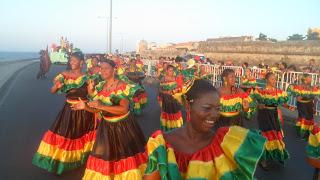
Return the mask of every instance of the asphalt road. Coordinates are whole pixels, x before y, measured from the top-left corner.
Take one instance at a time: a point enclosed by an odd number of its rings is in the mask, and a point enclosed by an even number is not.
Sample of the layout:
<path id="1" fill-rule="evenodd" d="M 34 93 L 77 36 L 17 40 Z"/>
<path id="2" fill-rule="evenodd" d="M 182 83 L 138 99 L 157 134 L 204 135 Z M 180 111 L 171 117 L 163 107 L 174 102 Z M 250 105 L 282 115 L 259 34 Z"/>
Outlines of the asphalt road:
<path id="1" fill-rule="evenodd" d="M 28 66 L 17 73 L 15 77 L 10 79 L 11 83 L 7 83 L 8 87 L 4 89 L 8 92 L 0 92 L 0 147 L 1 151 L 0 156 L 0 179 L 27 179 L 66 180 L 81 179 L 84 172 L 84 167 L 67 173 L 61 176 L 57 176 L 49 173 L 32 165 L 31 162 L 33 155 L 36 151 L 43 134 L 51 125 L 64 102 L 64 97 L 60 95 L 49 94 L 49 90 L 52 84 L 51 81 L 56 74 L 66 68 L 63 66 L 53 66 L 47 80 L 36 80 L 36 74 L 38 71 L 39 64 L 37 63 Z M 291 158 L 284 167 L 275 163 L 269 172 L 262 171 L 258 166 L 255 177 L 260 180 L 266 179 L 279 180 L 305 180 L 312 179 L 313 168 L 308 165 L 305 159 L 305 150 L 306 142 L 298 138 L 291 123 L 286 123 L 284 129 L 286 146 L 290 154 Z M 147 137 L 155 130 L 159 127 L 159 120 L 160 110 L 156 98 L 156 87 L 146 84 L 148 95 L 149 104 L 141 116 L 136 118 Z M 246 122 L 247 127 L 255 128 L 257 126 L 255 121 Z"/>

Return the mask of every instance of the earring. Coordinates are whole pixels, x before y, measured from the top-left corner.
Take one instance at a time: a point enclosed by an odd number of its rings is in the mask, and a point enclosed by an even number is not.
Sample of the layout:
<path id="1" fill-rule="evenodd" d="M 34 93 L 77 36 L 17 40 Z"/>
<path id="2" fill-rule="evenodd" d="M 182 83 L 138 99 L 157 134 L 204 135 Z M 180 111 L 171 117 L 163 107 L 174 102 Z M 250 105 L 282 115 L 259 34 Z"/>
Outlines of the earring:
<path id="1" fill-rule="evenodd" d="M 189 122 L 190 122 L 190 111 L 188 111 L 186 117 L 186 121 Z"/>
<path id="2" fill-rule="evenodd" d="M 187 102 L 186 107 L 186 121 L 189 122 L 190 122 L 190 106 L 189 102 Z"/>

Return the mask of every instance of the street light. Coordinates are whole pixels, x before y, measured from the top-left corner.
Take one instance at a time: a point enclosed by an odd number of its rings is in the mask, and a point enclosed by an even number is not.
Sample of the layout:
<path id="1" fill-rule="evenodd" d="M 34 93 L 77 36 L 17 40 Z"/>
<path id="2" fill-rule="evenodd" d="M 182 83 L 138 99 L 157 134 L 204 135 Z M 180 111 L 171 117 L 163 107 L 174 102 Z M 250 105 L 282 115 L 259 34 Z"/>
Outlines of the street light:
<path id="1" fill-rule="evenodd" d="M 110 0 L 110 19 L 109 34 L 109 52 L 111 55 L 112 49 L 112 0 Z"/>
<path id="2" fill-rule="evenodd" d="M 106 19 L 107 25 L 107 34 L 106 32 L 107 36 L 107 46 L 106 51 L 108 52 L 109 50 L 109 53 L 111 48 L 110 47 L 110 43 L 109 38 L 110 40 L 110 35 L 112 35 L 110 32 L 109 27 L 110 29 L 109 23 L 110 17 L 106 16 L 99 16 L 96 18 L 101 19 Z M 119 19 L 117 17 L 113 17 L 112 19 Z"/>
<path id="3" fill-rule="evenodd" d="M 126 43 L 126 35 L 128 34 L 124 33 L 115 33 L 113 34 L 116 39 L 120 38 L 119 39 L 120 43 L 119 45 L 119 49 L 122 54 L 124 52 L 126 48 L 125 49 Z"/>
<path id="4" fill-rule="evenodd" d="M 107 45 L 107 48 L 109 51 L 110 54 L 112 51 L 112 18 L 113 20 L 112 13 L 112 0 L 110 0 L 110 16 L 108 17 L 103 17 L 99 16 L 98 18 L 105 18 L 109 19 L 110 23 L 109 28 L 109 50 Z M 108 33 L 108 19 L 107 21 L 107 35 Z M 107 40 L 108 42 L 108 37 Z"/>

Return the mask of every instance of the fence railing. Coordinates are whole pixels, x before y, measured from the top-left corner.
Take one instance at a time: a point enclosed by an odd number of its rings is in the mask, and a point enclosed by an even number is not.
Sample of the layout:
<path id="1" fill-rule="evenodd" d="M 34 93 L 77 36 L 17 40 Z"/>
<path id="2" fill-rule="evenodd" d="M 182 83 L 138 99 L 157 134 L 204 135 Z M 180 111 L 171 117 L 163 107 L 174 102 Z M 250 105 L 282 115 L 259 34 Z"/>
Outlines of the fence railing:
<path id="1" fill-rule="evenodd" d="M 240 84 L 240 79 L 244 74 L 244 69 L 240 66 L 219 66 L 215 65 L 201 64 L 202 67 L 204 65 L 207 72 L 213 75 L 211 79 L 212 84 L 218 87 L 222 85 L 221 76 L 224 69 L 233 69 L 237 78 L 236 85 L 239 86 Z M 297 83 L 301 80 L 301 76 L 306 73 L 300 72 L 286 72 L 274 71 L 277 81 L 277 87 L 282 90 L 286 91 L 289 85 L 292 84 Z M 146 68 L 146 75 L 150 77 L 156 77 L 157 74 L 156 67 L 159 61 L 157 60 L 143 60 L 144 64 Z M 253 75 L 257 80 L 260 87 L 264 85 L 264 75 L 267 71 L 265 69 L 257 68 L 250 68 Z M 314 73 L 309 73 L 312 78 L 312 85 L 320 85 L 320 78 L 318 74 Z M 291 96 L 288 103 L 289 106 L 296 107 L 296 98 Z M 320 115 L 320 100 L 316 105 L 316 109 L 317 115 Z M 171 61 L 167 61 L 167 63 L 174 63 Z M 186 63 L 181 63 L 184 65 Z M 197 66 L 200 66 L 198 63 Z"/>

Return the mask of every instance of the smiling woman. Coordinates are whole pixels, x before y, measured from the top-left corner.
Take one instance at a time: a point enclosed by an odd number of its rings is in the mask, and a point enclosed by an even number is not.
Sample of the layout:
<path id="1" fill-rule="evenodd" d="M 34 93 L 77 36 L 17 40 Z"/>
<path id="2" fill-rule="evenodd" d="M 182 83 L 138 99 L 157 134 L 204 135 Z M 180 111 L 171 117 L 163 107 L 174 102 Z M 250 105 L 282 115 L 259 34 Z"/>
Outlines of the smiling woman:
<path id="1" fill-rule="evenodd" d="M 156 131 L 149 139 L 147 144 L 148 162 L 144 178 L 145 180 L 154 179 L 244 179 L 252 179 L 256 168 L 257 163 L 262 155 L 264 149 L 265 139 L 257 132 L 242 128 L 237 126 L 223 127 L 214 132 L 212 130 L 219 117 L 219 113 L 220 107 L 218 91 L 208 82 L 204 80 L 195 80 L 193 85 L 186 94 L 187 105 L 190 116 L 190 120 L 182 127 L 168 133 L 164 133 L 161 131 Z"/>
<path id="2" fill-rule="evenodd" d="M 115 67 L 116 65 L 113 60 L 105 59 L 100 61 L 100 73 L 103 80 L 94 86 L 93 81 L 88 85 L 88 90 L 90 98 L 89 103 L 81 102 L 73 106 L 74 110 L 80 111 L 84 109 L 90 112 L 94 112 L 99 114 L 99 122 L 96 139 L 92 150 L 89 156 L 83 179 L 120 179 L 141 180 L 145 167 L 146 162 L 145 145 L 145 139 L 143 133 L 130 110 L 129 104 L 139 87 L 124 82 L 116 78 L 115 73 Z"/>
<path id="3" fill-rule="evenodd" d="M 79 102 L 79 100 L 83 101 L 87 101 L 87 85 L 88 75 L 83 74 L 81 70 L 84 58 L 82 53 L 73 53 L 70 60 L 71 70 L 63 72 L 54 78 L 54 84 L 50 91 L 53 93 L 61 93 L 66 94 L 66 102 L 49 130 L 44 135 L 38 149 L 33 158 L 32 163 L 36 166 L 59 175 L 67 171 L 78 168 L 86 163 L 89 154 L 93 147 L 96 133 L 94 123 L 94 115 L 91 113 L 84 110 L 78 111 L 73 111 L 71 108 L 74 104 Z"/>

